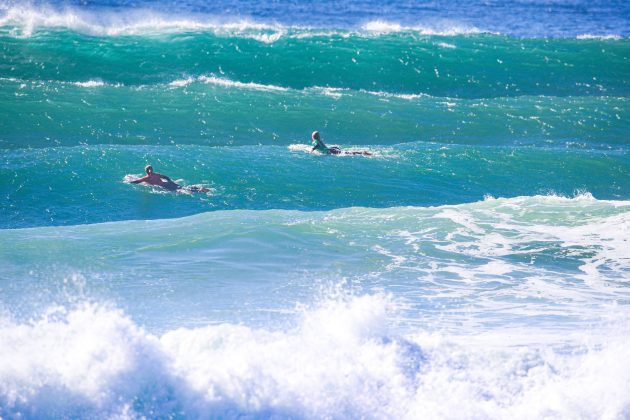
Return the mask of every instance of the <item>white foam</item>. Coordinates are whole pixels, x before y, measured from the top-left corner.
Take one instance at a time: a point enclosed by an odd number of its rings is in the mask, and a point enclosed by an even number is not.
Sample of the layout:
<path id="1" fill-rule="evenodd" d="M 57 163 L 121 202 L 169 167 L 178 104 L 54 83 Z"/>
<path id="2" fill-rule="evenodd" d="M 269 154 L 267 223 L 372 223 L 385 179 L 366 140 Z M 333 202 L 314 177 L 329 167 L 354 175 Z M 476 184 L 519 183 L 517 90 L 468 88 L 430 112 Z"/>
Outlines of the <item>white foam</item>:
<path id="1" fill-rule="evenodd" d="M 485 229 L 478 226 L 474 220 L 474 216 L 470 213 L 462 209 L 446 208 L 441 211 L 432 217 L 439 218 L 444 218 L 452 220 L 455 224 L 461 225 L 465 227 L 470 231 L 477 234 L 482 234 L 486 233 Z"/>
<path id="2" fill-rule="evenodd" d="M 376 20 L 378 21 L 371 21 L 363 25 L 363 29 L 367 31 L 383 33 L 392 32 L 399 32 L 404 30 L 403 26 L 397 23 L 392 23 L 384 21 Z"/>
<path id="3" fill-rule="evenodd" d="M 299 90 L 273 85 L 260 84 L 252 82 L 245 82 L 235 81 L 225 78 L 213 76 L 202 76 L 195 78 L 178 79 L 168 84 L 173 87 L 184 87 L 196 82 L 211 84 L 221 86 L 275 92 L 286 92 L 290 91 L 297 92 L 302 92 Z M 303 92 L 314 92 L 326 96 L 338 99 L 346 95 L 350 95 L 352 91 L 346 88 L 314 87 L 310 88 L 305 88 Z M 401 94 L 378 91 L 372 91 L 360 90 L 361 93 L 386 98 L 395 98 L 407 100 L 413 100 L 430 96 L 425 94 Z"/>
<path id="4" fill-rule="evenodd" d="M 630 201 L 599 201 L 590 194 L 583 192 L 574 197 L 547 196 L 519 197 L 508 199 L 485 198 L 485 202 L 470 206 L 450 206 L 442 208 L 432 217 L 451 221 L 455 225 L 449 228 L 448 242 L 435 247 L 456 254 L 489 260 L 487 268 L 500 274 L 516 271 L 527 273 L 522 281 L 522 289 L 527 296 L 556 296 L 558 300 L 588 301 L 590 295 L 605 293 L 613 297 L 620 293 L 615 279 L 625 278 L 630 268 L 627 239 L 630 235 L 630 211 L 623 211 L 624 206 L 630 210 Z M 555 258 L 578 261 L 580 273 L 570 275 L 548 271 L 536 265 L 525 267 L 505 264 L 504 258 L 517 258 L 535 264 L 537 258 Z M 484 271 L 483 267 L 455 265 L 441 270 L 457 272 L 461 278 L 473 279 Z M 583 288 L 577 285 L 567 288 L 564 280 L 567 276 L 584 282 Z M 569 307 L 565 305 L 564 312 L 569 315 Z M 580 312 L 579 307 L 574 307 L 576 314 Z"/>
<path id="5" fill-rule="evenodd" d="M 308 87 L 301 90 L 281 86 L 251 82 L 242 82 L 210 74 L 173 80 L 166 85 L 172 88 L 181 88 L 189 86 L 196 83 L 202 83 L 231 88 L 244 89 L 271 92 L 292 92 L 298 94 L 316 94 L 326 96 L 335 99 L 339 99 L 345 96 L 350 96 L 358 92 L 362 94 L 376 96 L 389 99 L 392 98 L 405 100 L 409 101 L 424 98 L 431 98 L 431 96 L 423 93 L 413 94 L 394 93 L 382 91 L 370 91 L 364 90 L 354 91 L 348 88 L 320 87 L 321 86 Z M 40 81 L 37 83 L 49 83 L 70 84 L 76 86 L 85 88 L 108 87 L 121 87 L 125 85 L 118 83 L 107 83 L 101 80 L 92 80 L 71 82 L 51 81 Z M 27 82 L 22 80 L 14 78 L 0 78 L 0 80 L 14 82 Z M 135 88 L 141 88 L 146 87 L 146 85 L 141 85 Z"/>
<path id="6" fill-rule="evenodd" d="M 431 97 L 430 95 L 422 93 L 414 94 L 395 93 L 383 91 L 373 91 L 361 89 L 357 92 L 368 95 L 376 96 L 384 98 L 394 98 L 408 100 L 414 100 L 422 98 Z M 306 88 L 304 91 L 313 92 L 334 98 L 335 100 L 345 96 L 351 95 L 354 91 L 348 88 L 323 87 L 315 86 L 316 87 Z"/>
<path id="7" fill-rule="evenodd" d="M 51 84 L 70 85 L 79 87 L 84 88 L 109 87 L 121 87 L 123 84 L 115 83 L 107 83 L 101 80 L 94 80 L 67 82 L 69 81 L 45 80 L 35 80 L 37 81 L 23 79 L 11 78 L 0 78 L 0 81 L 8 81 L 17 83 L 21 83 L 20 89 L 24 88 L 28 86 L 34 87 L 35 86 L 43 86 L 47 84 Z"/>
<path id="8" fill-rule="evenodd" d="M 317 86 L 305 89 L 308 91 L 313 91 L 333 98 L 338 99 L 349 93 L 350 89 L 346 88 L 342 88 L 322 87 Z"/>
<path id="9" fill-rule="evenodd" d="M 81 82 L 74 82 L 73 84 L 80 87 L 92 88 L 93 87 L 100 87 L 105 86 L 105 82 L 98 80 L 87 80 L 89 81 Z"/>
<path id="10" fill-rule="evenodd" d="M 280 31 L 270 34 L 255 34 L 251 36 L 251 38 L 261 42 L 270 44 L 275 42 L 279 40 L 284 35 L 284 31 Z"/>
<path id="11" fill-rule="evenodd" d="M 630 342 L 626 330 L 585 332 L 582 337 L 593 344 L 574 344 L 569 350 L 544 344 L 514 346 L 510 334 L 495 333 L 462 337 L 420 332 L 403 338 L 389 332 L 387 318 L 393 309 L 391 300 L 378 296 L 357 296 L 326 301 L 301 313 L 295 326 L 275 331 L 230 324 L 212 325 L 193 329 L 181 328 L 158 335 L 145 331 L 119 310 L 106 305 L 84 304 L 73 309 L 55 308 L 39 320 L 21 323 L 4 319 L 0 324 L 0 403 L 4 415 L 30 417 L 48 413 L 71 417 L 125 417 L 212 416 L 234 418 L 241 416 L 285 417 L 411 418 L 622 418 L 630 402 Z"/>
<path id="12" fill-rule="evenodd" d="M 383 34 L 401 32 L 414 32 L 423 35 L 451 36 L 460 35 L 466 35 L 483 33 L 485 32 L 475 27 L 452 23 L 445 23 L 433 25 L 428 25 L 404 26 L 398 23 L 379 20 L 375 20 L 367 23 L 362 26 L 363 31 L 379 34 Z"/>
<path id="13" fill-rule="evenodd" d="M 347 31 L 342 31 L 326 30 L 326 31 L 311 29 L 306 31 L 305 28 L 301 28 L 303 30 L 299 30 L 300 28 L 295 28 L 296 30 L 289 35 L 289 38 L 296 39 L 304 39 L 320 37 L 327 37 L 325 38 L 333 37 L 350 38 L 354 33 Z"/>
<path id="14" fill-rule="evenodd" d="M 308 144 L 290 144 L 288 147 L 289 150 L 292 151 L 302 152 L 309 153 L 311 152 L 312 146 L 306 145 Z"/>
<path id="15" fill-rule="evenodd" d="M 202 82 L 221 86 L 242 88 L 258 90 L 265 91 L 288 91 L 288 88 L 273 85 L 257 84 L 259 83 L 233 81 L 228 79 L 215 77 L 216 76 L 200 76 L 199 79 Z"/>
<path id="16" fill-rule="evenodd" d="M 246 89 L 261 91 L 275 92 L 313 93 L 337 99 L 358 93 L 386 98 L 394 98 L 406 100 L 414 100 L 422 98 L 430 98 L 431 96 L 423 93 L 413 94 L 394 93 L 382 91 L 372 91 L 364 90 L 354 91 L 348 88 L 320 87 L 321 86 L 308 87 L 301 90 L 281 86 L 251 82 L 243 82 L 222 77 L 211 74 L 192 77 L 188 77 L 171 81 L 167 85 L 173 88 L 182 88 L 197 83 L 202 83 L 231 88 Z M 84 88 L 107 87 L 121 87 L 125 85 L 118 83 L 108 83 L 101 80 L 93 80 L 69 82 L 50 80 L 46 81 L 38 81 L 38 83 L 51 83 L 68 84 Z M 29 81 L 13 78 L 0 78 L 1 81 L 6 81 L 24 83 Z M 139 85 L 140 89 L 148 85 Z"/>
<path id="17" fill-rule="evenodd" d="M 246 19 L 228 20 L 203 14 L 173 15 L 148 9 L 127 9 L 123 12 L 105 8 L 92 12 L 69 6 L 62 7 L 19 5 L 9 7 L 0 8 L 0 26 L 13 27 L 20 30 L 15 32 L 20 36 L 30 36 L 42 28 L 62 28 L 99 36 L 152 35 L 167 33 L 212 31 L 218 35 L 235 36 L 254 39 L 264 43 L 274 43 L 286 36 L 297 39 L 303 38 L 339 36 L 345 38 L 352 36 L 369 36 L 399 32 L 411 32 L 423 35 L 451 36 L 458 35 L 476 34 L 484 32 L 478 28 L 454 22 L 440 22 L 407 26 L 394 22 L 376 20 L 365 23 L 360 30 L 325 30 L 305 27 L 263 23 Z"/>
<path id="18" fill-rule="evenodd" d="M 582 34 L 576 36 L 576 38 L 579 39 L 587 40 L 591 39 L 600 40 L 620 40 L 624 37 L 617 35 L 610 34 L 604 35 Z"/>
<path id="19" fill-rule="evenodd" d="M 454 45 L 449 43 L 443 42 L 439 42 L 435 44 L 443 48 L 451 49 L 455 49 L 458 48 Z"/>
<path id="20" fill-rule="evenodd" d="M 215 85 L 225 87 L 263 91 L 284 92 L 291 89 L 279 86 L 260 84 L 252 82 L 245 82 L 235 81 L 225 78 L 217 77 L 213 75 L 207 76 L 203 76 L 195 77 L 191 77 L 184 79 L 180 79 L 170 82 L 168 86 L 175 87 L 184 87 L 196 82 Z"/>
<path id="21" fill-rule="evenodd" d="M 64 28 L 99 36 L 138 35 L 147 35 L 174 32 L 207 31 L 213 31 L 219 34 L 236 35 L 256 39 L 262 42 L 273 42 L 280 38 L 286 31 L 282 26 L 264 24 L 248 20 L 228 21 L 222 21 L 209 16 L 199 15 L 179 16 L 175 17 L 170 15 L 150 10 L 128 9 L 123 12 L 101 10 L 92 13 L 81 9 L 69 7 L 57 8 L 42 6 L 36 8 L 25 5 L 6 8 L 0 19 L 0 26 L 16 27 L 21 29 L 20 36 L 30 36 L 41 28 Z"/>
<path id="22" fill-rule="evenodd" d="M 407 94 L 393 93 L 381 91 L 376 91 L 360 90 L 360 92 L 371 95 L 386 98 L 395 98 L 407 100 L 413 100 L 421 98 L 430 97 L 429 95 L 420 93 L 421 94 Z"/>
<path id="23" fill-rule="evenodd" d="M 384 98 L 393 98 L 407 100 L 415 100 L 432 96 L 423 93 L 415 94 L 394 93 L 382 91 L 372 91 L 364 90 L 354 91 L 348 88 L 322 87 L 320 86 L 308 87 L 301 90 L 274 85 L 261 84 L 253 82 L 244 82 L 232 80 L 224 77 L 219 77 L 215 75 L 203 75 L 196 77 L 190 77 L 175 80 L 169 83 L 169 86 L 176 88 L 185 87 L 195 83 L 202 83 L 211 84 L 219 86 L 248 89 L 263 91 L 278 92 L 313 93 L 322 95 L 337 99 L 351 95 L 357 92 L 362 94 L 376 96 Z"/>
<path id="24" fill-rule="evenodd" d="M 189 85 L 197 80 L 197 79 L 190 77 L 189 78 L 176 80 L 169 83 L 169 86 L 174 87 L 184 87 Z"/>

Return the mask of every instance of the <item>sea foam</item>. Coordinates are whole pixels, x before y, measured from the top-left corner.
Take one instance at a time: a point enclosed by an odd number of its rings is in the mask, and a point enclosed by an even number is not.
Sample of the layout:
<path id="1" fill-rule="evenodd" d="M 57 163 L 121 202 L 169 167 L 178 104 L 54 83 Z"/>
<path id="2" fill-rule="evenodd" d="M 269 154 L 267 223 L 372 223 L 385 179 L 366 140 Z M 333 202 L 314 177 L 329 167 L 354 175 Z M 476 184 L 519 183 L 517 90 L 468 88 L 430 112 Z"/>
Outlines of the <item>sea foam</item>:
<path id="1" fill-rule="evenodd" d="M 29 36 L 41 29 L 66 29 L 98 36 L 144 35 L 179 32 L 210 31 L 221 33 L 241 35 L 257 39 L 263 42 L 272 42 L 280 37 L 284 32 L 283 26 L 260 23 L 245 19 L 227 20 L 201 14 L 182 14 L 174 16 L 154 10 L 132 9 L 121 11 L 105 9 L 94 12 L 87 11 L 71 7 L 58 8 L 46 7 L 13 6 L 0 9 L 0 27 L 15 27 L 21 36 Z"/>
<path id="2" fill-rule="evenodd" d="M 354 35 L 363 36 L 370 36 L 402 32 L 416 33 L 422 35 L 450 36 L 488 33 L 476 27 L 455 22 L 441 22 L 433 24 L 403 25 L 399 23 L 380 20 L 369 21 L 359 27 L 333 30 L 324 30 L 303 25 L 286 25 L 260 22 L 249 19 L 221 17 L 199 13 L 180 13 L 173 15 L 161 11 L 148 9 L 127 9 L 123 11 L 105 8 L 98 11 L 89 11 L 67 6 L 62 8 L 49 6 L 33 7 L 27 5 L 15 6 L 0 8 L 0 27 L 13 27 L 20 36 L 30 36 L 42 29 L 67 29 L 96 36 L 152 35 L 163 33 L 210 31 L 219 35 L 236 36 L 254 39 L 264 43 L 273 43 L 284 37 L 295 38 L 327 37 L 334 36 L 346 37 Z"/>
<path id="3" fill-rule="evenodd" d="M 415 25 L 411 26 L 403 25 L 399 23 L 380 20 L 376 20 L 365 23 L 361 28 L 368 33 L 378 33 L 383 34 L 401 32 L 414 32 L 423 35 L 452 36 L 459 35 L 466 35 L 483 33 L 487 32 L 473 26 L 469 26 L 456 23 L 444 23 L 432 25 Z"/>
<path id="4" fill-rule="evenodd" d="M 482 334 L 474 339 L 419 332 L 402 338 L 388 329 L 387 318 L 393 311 L 391 300 L 378 294 L 330 299 L 301 311 L 294 326 L 277 330 L 257 329 L 235 324 L 210 325 L 198 328 L 181 328 L 157 334 L 146 331 L 120 310 L 107 304 L 85 303 L 72 308 L 54 307 L 41 319 L 20 323 L 5 318 L 0 325 L 0 409 L 3 415 L 37 417 L 46 412 L 64 416 L 114 416 L 131 419 L 140 416 L 212 416 L 232 418 L 251 416 L 373 418 L 497 418 L 568 417 L 615 418 L 629 414 L 628 384 L 630 380 L 630 340 L 607 330 L 604 342 L 595 345 L 581 344 L 568 350 L 547 345 L 511 346 L 509 337 Z"/>
<path id="5" fill-rule="evenodd" d="M 623 39 L 623 37 L 619 35 L 611 34 L 602 35 L 590 34 L 581 34 L 576 36 L 577 39 L 583 39 L 590 40 L 588 39 L 601 40 L 619 40 Z"/>
<path id="6" fill-rule="evenodd" d="M 262 84 L 251 82 L 244 82 L 236 81 L 212 75 L 207 76 L 203 75 L 198 77 L 191 77 L 184 79 L 179 79 L 170 83 L 169 86 L 174 87 L 184 87 L 196 82 L 197 82 L 231 88 L 249 89 L 261 91 L 274 91 L 283 92 L 291 90 L 284 87 L 272 85 Z"/>

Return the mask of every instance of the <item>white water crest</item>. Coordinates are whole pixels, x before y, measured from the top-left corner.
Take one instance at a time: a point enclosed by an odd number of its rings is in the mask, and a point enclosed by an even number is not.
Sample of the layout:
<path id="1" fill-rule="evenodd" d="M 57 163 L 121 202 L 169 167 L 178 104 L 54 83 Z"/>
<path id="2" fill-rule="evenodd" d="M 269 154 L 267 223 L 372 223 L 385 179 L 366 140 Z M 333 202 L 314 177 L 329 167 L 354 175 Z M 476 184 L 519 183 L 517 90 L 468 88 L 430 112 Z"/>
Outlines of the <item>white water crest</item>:
<path id="1" fill-rule="evenodd" d="M 103 81 L 99 80 L 87 80 L 89 81 L 81 82 L 73 82 L 76 86 L 89 88 L 94 87 L 101 87 L 106 85 Z"/>
<path id="2" fill-rule="evenodd" d="M 190 77 L 185 79 L 178 79 L 171 82 L 169 86 L 178 88 L 187 86 L 193 83 L 201 83 L 214 85 L 229 88 L 248 89 L 260 91 L 268 91 L 283 92 L 288 91 L 291 89 L 279 86 L 262 84 L 251 82 L 244 82 L 236 81 L 225 78 L 212 75 L 207 76 L 194 77 Z"/>
<path id="3" fill-rule="evenodd" d="M 398 23 L 381 20 L 375 20 L 365 23 L 362 27 L 363 30 L 369 33 L 383 34 L 401 32 L 414 32 L 423 35 L 451 36 L 460 35 L 467 35 L 483 33 L 489 33 L 475 27 L 452 22 L 443 22 L 430 25 L 402 25 Z"/>
<path id="4" fill-rule="evenodd" d="M 620 40 L 625 38 L 623 37 L 618 35 L 610 34 L 603 35 L 587 34 L 581 34 L 576 36 L 577 39 L 583 39 L 590 40 L 588 39 L 603 40 Z"/>
<path id="5" fill-rule="evenodd" d="M 202 319 L 232 322 L 239 314 L 254 320 L 264 316 L 265 310 L 285 310 L 286 294 L 298 300 L 312 294 L 311 288 L 319 282 L 336 281 L 342 276 L 361 291 L 383 290 L 394 293 L 406 302 L 398 324 L 402 330 L 426 329 L 461 334 L 467 331 L 545 331 L 550 334 L 586 328 L 608 316 L 615 301 L 623 308 L 630 298 L 627 286 L 630 270 L 626 244 L 630 227 L 630 202 L 606 201 L 584 194 L 575 197 L 539 196 L 493 199 L 467 204 L 433 207 L 353 208 L 308 212 L 275 210 L 259 211 L 216 211 L 178 219 L 124 222 L 57 228 L 37 228 L 33 231 L 7 230 L 0 232 L 0 239 L 13 245 L 2 261 L 0 275 L 32 277 L 28 264 L 16 262 L 10 255 L 19 255 L 21 261 L 34 261 L 88 273 L 95 260 L 100 260 L 113 280 L 111 292 L 117 291 L 117 281 L 132 293 L 144 293 L 148 289 L 124 280 L 127 273 L 142 269 L 144 274 L 177 289 L 189 284 L 190 276 L 210 286 L 202 295 L 158 298 L 153 304 L 175 309 L 179 300 L 199 303 L 190 307 Z M 262 289 L 249 297 L 251 303 L 234 313 L 228 293 L 211 285 L 227 282 L 248 288 L 253 277 Z M 213 318 L 203 307 L 221 306 L 225 310 Z M 173 261 L 199 261 L 182 272 Z M 159 311 L 151 316 L 169 323 L 168 312 Z M 308 152 L 308 146 L 296 144 L 288 148 L 295 152 Z M 276 287 L 286 284 L 283 296 L 279 301 Z M 14 300 L 19 302 L 22 289 L 14 288 Z M 247 242 L 236 233 L 247 227 Z M 136 249 L 135 258 L 129 258 L 125 249 Z M 186 323 L 192 313 L 177 314 Z M 97 291 L 110 284 L 94 282 Z M 162 252 L 167 249 L 173 250 L 169 259 Z M 49 277 L 46 270 L 41 268 L 39 276 Z M 314 157 L 325 163 L 328 157 Z M 147 308 L 137 307 L 141 315 Z"/>
<path id="6" fill-rule="evenodd" d="M 21 5 L 4 6 L 0 5 L 0 27 L 13 27 L 17 36 L 31 36 L 41 29 L 68 29 L 82 33 L 101 36 L 156 35 L 164 33 L 195 32 L 209 31 L 219 35 L 249 38 L 265 43 L 273 43 L 285 37 L 294 38 L 302 38 L 339 36 L 345 38 L 352 36 L 374 36 L 399 32 L 407 32 L 430 36 L 452 36 L 488 33 L 473 26 L 447 21 L 428 24 L 408 25 L 380 20 L 369 21 L 357 29 L 328 29 L 314 28 L 303 25 L 284 25 L 276 23 L 265 23 L 243 18 L 230 18 L 194 13 L 170 15 L 166 12 L 147 9 L 128 9 L 121 11 L 110 9 L 91 11 L 69 6 L 62 7 Z"/>
<path id="7" fill-rule="evenodd" d="M 256 39 L 262 42 L 272 42 L 280 38 L 287 31 L 283 26 L 266 24 L 243 19 L 231 20 L 200 14 L 179 15 L 175 16 L 153 10 L 131 9 L 122 11 L 108 10 L 101 10 L 97 12 L 91 12 L 72 7 L 54 8 L 49 6 L 33 7 L 26 5 L 0 8 L 0 27 L 14 27 L 16 35 L 25 36 L 30 36 L 42 29 L 68 29 L 87 34 L 101 36 L 144 35 L 156 35 L 162 33 L 169 33 L 199 31 L 211 31 L 219 34 L 240 36 Z"/>
<path id="8" fill-rule="evenodd" d="M 382 91 L 354 90 L 347 88 L 322 87 L 317 86 L 298 89 L 268 84 L 263 84 L 252 82 L 244 82 L 236 80 L 232 80 L 224 77 L 211 74 L 194 77 L 190 77 L 174 80 L 168 84 L 169 87 L 176 88 L 182 88 L 197 83 L 208 84 L 228 88 L 244 89 L 268 92 L 288 92 L 296 94 L 310 94 L 321 95 L 335 99 L 339 99 L 346 96 L 359 95 L 367 95 L 390 99 L 401 99 L 407 101 L 411 101 L 426 98 L 434 98 L 430 95 L 422 93 L 415 94 L 395 93 Z M 81 86 L 89 86 L 86 84 L 81 84 Z"/>
<path id="9" fill-rule="evenodd" d="M 630 345 L 626 323 L 621 330 L 582 331 L 582 343 L 569 348 L 547 344 L 513 345 L 509 336 L 482 333 L 471 337 L 419 332 L 403 336 L 392 334 L 386 321 L 395 309 L 394 301 L 382 295 L 335 297 L 298 310 L 295 326 L 272 330 L 232 324 L 210 325 L 197 328 L 178 328 L 159 335 L 146 331 L 120 310 L 107 304 L 85 303 L 72 308 L 52 307 L 44 317 L 20 323 L 4 318 L 0 324 L 0 409 L 5 416 L 39 417 L 42 413 L 56 413 L 61 416 L 134 418 L 140 416 L 214 416 L 228 418 L 247 416 L 374 418 L 543 418 L 622 418 L 630 412 Z"/>

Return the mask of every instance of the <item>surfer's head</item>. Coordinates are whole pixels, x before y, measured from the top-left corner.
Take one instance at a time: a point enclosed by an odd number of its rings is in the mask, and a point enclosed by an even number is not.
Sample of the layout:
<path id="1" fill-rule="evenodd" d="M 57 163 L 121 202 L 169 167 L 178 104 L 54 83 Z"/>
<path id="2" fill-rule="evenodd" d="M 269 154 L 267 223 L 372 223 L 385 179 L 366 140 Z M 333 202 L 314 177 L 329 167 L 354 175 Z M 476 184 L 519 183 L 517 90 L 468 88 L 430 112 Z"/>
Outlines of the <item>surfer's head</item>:
<path id="1" fill-rule="evenodd" d="M 145 171 L 147 174 L 151 174 L 153 171 L 153 169 L 151 165 L 146 165 L 145 167 Z"/>
<path id="2" fill-rule="evenodd" d="M 320 140 L 320 135 L 318 131 L 314 131 L 312 134 L 312 138 L 316 140 Z"/>

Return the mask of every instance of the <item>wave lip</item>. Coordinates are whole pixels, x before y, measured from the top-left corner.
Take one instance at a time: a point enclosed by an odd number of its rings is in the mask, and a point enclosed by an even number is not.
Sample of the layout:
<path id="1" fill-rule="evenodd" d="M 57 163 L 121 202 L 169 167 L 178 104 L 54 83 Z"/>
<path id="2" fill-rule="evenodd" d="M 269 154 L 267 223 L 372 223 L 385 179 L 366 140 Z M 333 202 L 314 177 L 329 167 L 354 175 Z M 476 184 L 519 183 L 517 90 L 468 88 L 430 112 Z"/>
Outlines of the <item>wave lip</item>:
<path id="1" fill-rule="evenodd" d="M 176 88 L 185 87 L 195 83 L 201 83 L 214 85 L 223 87 L 241 89 L 247 89 L 270 92 L 311 92 L 338 99 L 344 96 L 350 95 L 354 92 L 358 92 L 362 94 L 386 98 L 394 98 L 408 100 L 414 100 L 424 98 L 433 98 L 432 96 L 424 93 L 396 93 L 381 91 L 374 91 L 361 89 L 354 91 L 349 88 L 325 87 L 318 86 L 308 87 L 300 89 L 268 84 L 263 84 L 252 82 L 243 82 L 213 75 L 203 75 L 195 77 L 188 77 L 184 79 L 177 79 L 167 84 L 171 87 Z M 103 86 L 97 81 L 90 81 L 85 83 L 75 82 L 76 85 L 84 87 Z"/>
<path id="2" fill-rule="evenodd" d="M 347 88 L 327 87 L 315 86 L 302 89 L 298 89 L 268 84 L 263 84 L 252 82 L 243 82 L 213 75 L 203 75 L 196 77 L 190 77 L 183 79 L 178 79 L 169 83 L 169 86 L 175 88 L 184 87 L 196 83 L 202 83 L 231 88 L 244 89 L 273 92 L 287 92 L 291 91 L 298 92 L 312 92 L 337 99 L 350 94 L 357 92 L 367 95 L 375 96 L 385 98 L 394 98 L 408 100 L 414 100 L 422 98 L 432 98 L 432 96 L 424 93 L 396 93 L 381 91 L 374 91 L 361 89 L 357 91 Z M 95 82 L 91 81 L 84 84 L 74 83 L 84 87 L 91 86 L 96 86 Z"/>
<path id="3" fill-rule="evenodd" d="M 258 84 L 260 83 L 235 81 L 225 78 L 217 77 L 213 75 L 207 76 L 191 77 L 184 79 L 179 79 L 171 82 L 168 86 L 175 87 L 184 87 L 190 85 L 191 83 L 198 82 L 225 87 L 232 87 L 242 89 L 249 89 L 263 91 L 275 91 L 282 92 L 289 91 L 289 88 L 274 85 Z"/>
<path id="4" fill-rule="evenodd" d="M 592 34 L 581 34 L 576 36 L 577 39 L 584 40 L 620 40 L 625 38 L 621 36 L 613 34 L 598 35 Z"/>
<path id="5" fill-rule="evenodd" d="M 278 39 L 286 30 L 282 25 L 266 24 L 244 19 L 228 20 L 205 15 L 173 16 L 151 10 L 130 9 L 123 12 L 102 10 L 97 14 L 82 10 L 78 8 L 66 7 L 60 10 L 49 6 L 36 9 L 23 6 L 17 6 L 3 9 L 3 14 L 0 18 L 0 27 L 13 27 L 20 30 L 22 36 L 31 36 L 41 28 L 47 28 L 68 29 L 83 33 L 100 36 L 139 35 L 178 32 L 201 31 L 232 32 L 237 34 L 250 35 L 263 42 L 271 42 Z M 269 34 L 254 32 L 259 31 L 272 32 Z"/>
<path id="6" fill-rule="evenodd" d="M 115 84 L 111 85 L 106 83 L 101 80 L 91 80 L 93 79 L 82 82 L 73 82 L 74 85 L 80 87 L 88 88 L 99 87 L 107 86 L 120 87 L 120 84 Z"/>
<path id="7" fill-rule="evenodd" d="M 479 34 L 492 32 L 482 30 L 476 27 L 454 23 L 445 23 L 433 25 L 428 25 L 406 26 L 396 23 L 380 20 L 376 20 L 365 23 L 361 28 L 365 32 L 377 34 L 383 34 L 401 32 L 414 32 L 423 35 L 450 36 Z"/>
<path id="8" fill-rule="evenodd" d="M 265 43 L 272 43 L 287 35 L 293 38 L 328 36 L 336 35 L 346 37 L 352 34 L 369 35 L 377 35 L 401 32 L 411 32 L 423 35 L 450 36 L 489 33 L 474 26 L 453 22 L 444 22 L 432 24 L 406 26 L 399 23 L 382 20 L 375 20 L 364 23 L 359 29 L 331 30 L 323 30 L 301 25 L 285 25 L 274 23 L 263 23 L 241 18 L 230 18 L 199 14 L 192 14 L 175 16 L 149 9 L 128 9 L 123 12 L 114 10 L 100 10 L 98 14 L 74 7 L 54 8 L 50 6 L 38 8 L 23 6 L 14 6 L 3 9 L 0 18 L 0 27 L 14 27 L 23 36 L 30 36 L 42 28 L 68 29 L 97 36 L 110 36 L 170 33 L 197 31 L 209 31 L 252 38 Z"/>

